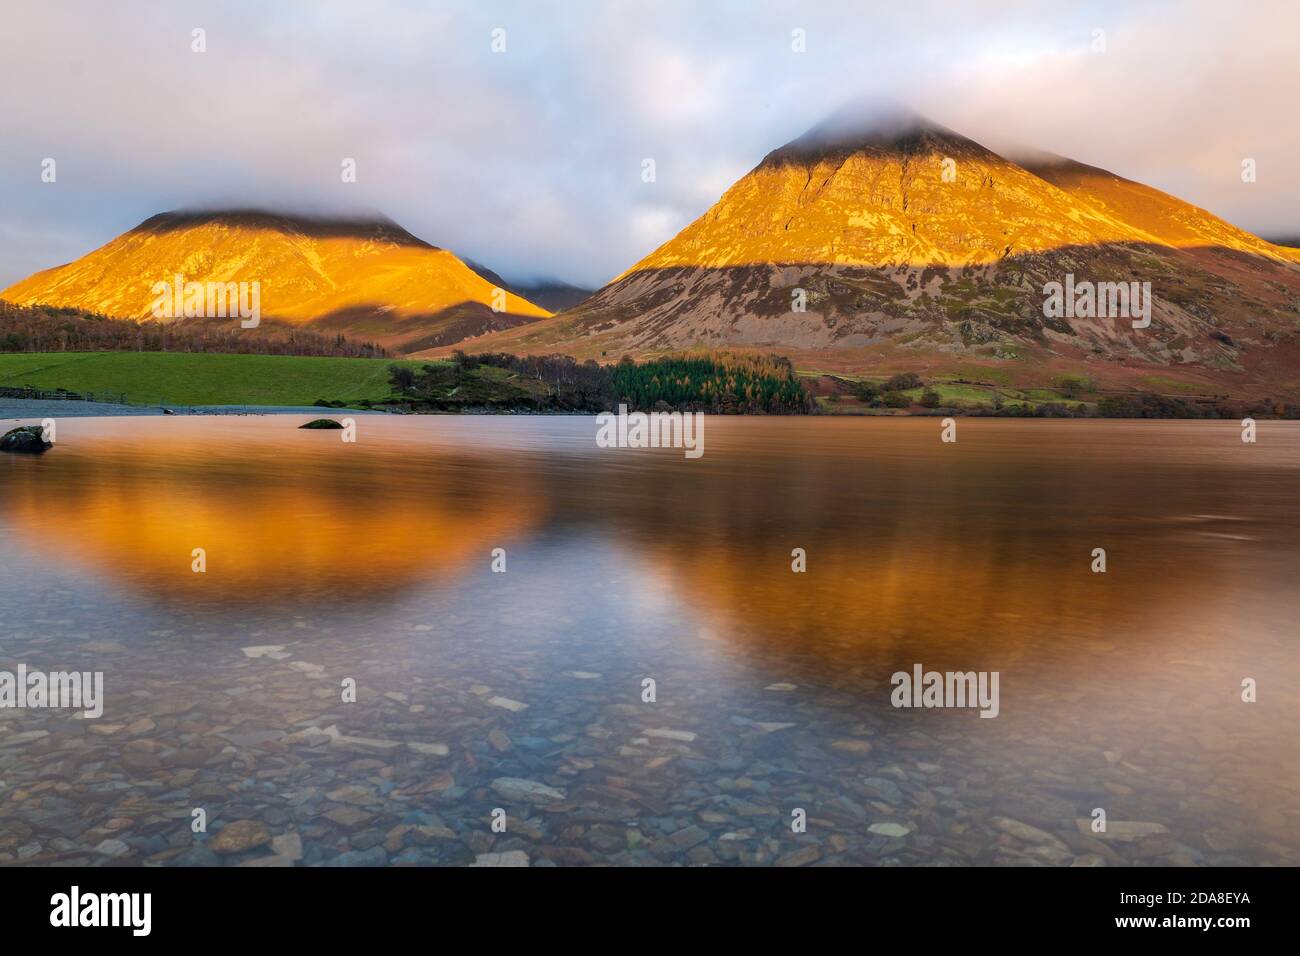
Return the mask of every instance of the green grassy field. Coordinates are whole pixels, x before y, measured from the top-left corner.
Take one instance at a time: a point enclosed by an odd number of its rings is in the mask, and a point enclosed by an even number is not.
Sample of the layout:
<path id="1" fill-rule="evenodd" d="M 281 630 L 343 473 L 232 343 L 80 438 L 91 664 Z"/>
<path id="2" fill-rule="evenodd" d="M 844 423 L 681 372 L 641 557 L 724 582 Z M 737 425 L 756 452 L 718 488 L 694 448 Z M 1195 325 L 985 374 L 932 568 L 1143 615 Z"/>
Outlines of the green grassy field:
<path id="1" fill-rule="evenodd" d="M 310 405 L 320 399 L 351 404 L 382 401 L 392 396 L 388 368 L 395 363 L 417 369 L 427 362 L 409 360 L 148 352 L 0 353 L 0 387 L 32 387 L 45 390 L 64 389 L 81 394 L 93 393 L 98 400 L 115 401 L 124 395 L 127 403 L 145 405 Z M 944 407 L 973 408 L 991 405 L 995 398 L 1035 406 L 1046 401 L 1069 401 L 1054 390 L 979 386 L 934 380 L 926 385 L 939 392 Z M 847 397 L 839 402 L 818 401 L 826 412 L 856 410 L 858 402 Z M 490 382 L 507 375 L 500 369 L 481 367 L 476 374 Z M 905 392 L 914 401 L 919 401 L 924 387 Z M 865 376 L 839 375 L 845 381 L 865 380 Z"/>
<path id="2" fill-rule="evenodd" d="M 115 400 L 122 394 L 130 404 L 213 405 L 310 405 L 319 399 L 356 403 L 363 400 L 380 401 L 390 396 L 387 368 L 394 363 L 418 368 L 425 362 L 373 359 L 191 353 L 111 352 L 103 353 L 0 353 L 0 388 L 29 386 L 50 391 L 59 388 L 83 394 L 89 392 L 104 400 Z"/>
<path id="3" fill-rule="evenodd" d="M 972 410 L 992 408 L 999 399 L 1005 405 L 1021 405 L 1035 409 L 1044 404 L 1057 403 L 1073 408 L 1088 403 L 1077 398 L 1067 396 L 1062 390 L 1045 388 L 1017 389 L 1004 384 L 988 385 L 932 379 L 920 387 L 902 391 L 914 403 L 919 403 L 924 392 L 932 389 L 940 395 L 940 407 Z M 842 396 L 837 399 L 819 395 L 817 404 L 824 412 L 859 413 L 867 407 L 851 396 Z M 870 382 L 879 387 L 886 381 L 885 377 L 799 370 L 799 375 L 809 379 L 828 374 L 844 382 Z"/>

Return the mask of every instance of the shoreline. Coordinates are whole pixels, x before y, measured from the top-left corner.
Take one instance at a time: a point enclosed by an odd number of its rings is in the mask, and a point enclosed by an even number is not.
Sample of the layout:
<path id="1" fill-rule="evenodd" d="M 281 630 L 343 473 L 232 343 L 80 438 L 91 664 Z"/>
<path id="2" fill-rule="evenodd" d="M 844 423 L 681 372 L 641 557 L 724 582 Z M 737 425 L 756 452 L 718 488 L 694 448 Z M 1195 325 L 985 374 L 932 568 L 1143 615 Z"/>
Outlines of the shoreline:
<path id="1" fill-rule="evenodd" d="M 19 423 L 48 418 L 110 418 L 123 417 L 310 415 L 316 417 L 332 417 L 342 415 L 388 415 L 404 417 L 594 417 L 600 412 L 542 411 L 530 409 L 499 410 L 485 407 L 452 411 L 418 411 L 351 407 L 254 405 L 146 406 L 77 400 L 0 399 L 0 423 Z M 1177 417 L 1157 418 L 1085 415 L 1026 415 L 973 413 L 968 409 L 935 409 L 922 412 L 902 412 L 850 411 L 776 415 L 701 413 L 710 417 L 753 418 L 859 419 L 868 418 L 899 419 L 931 418 L 1064 421 L 1186 421 L 1231 422 L 1237 419 L 1218 417 Z M 1259 421 L 1289 421 L 1285 416 L 1253 416 Z"/>
<path id="2" fill-rule="evenodd" d="M 291 415 L 313 415 L 323 417 L 344 413 L 351 415 L 386 414 L 378 411 L 350 408 L 340 409 L 317 406 L 230 405 L 182 406 L 147 406 L 75 400 L 0 399 L 0 421 L 20 421 L 45 418 L 159 417 L 168 416 Z"/>

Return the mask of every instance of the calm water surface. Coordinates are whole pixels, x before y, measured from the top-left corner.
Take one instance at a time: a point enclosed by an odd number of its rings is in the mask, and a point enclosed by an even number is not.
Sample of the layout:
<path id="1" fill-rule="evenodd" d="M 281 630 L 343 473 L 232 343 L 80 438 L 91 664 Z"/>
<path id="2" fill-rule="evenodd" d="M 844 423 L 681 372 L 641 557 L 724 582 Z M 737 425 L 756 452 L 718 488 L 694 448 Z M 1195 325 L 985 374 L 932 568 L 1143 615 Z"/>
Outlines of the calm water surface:
<path id="1" fill-rule="evenodd" d="M 67 711 L 0 710 L 0 862 L 205 864 L 815 864 L 1300 864 L 1299 686 L 1300 426 L 1262 422 L 1258 444 L 1244 446 L 1234 423 L 961 420 L 957 444 L 941 444 L 938 420 L 708 419 L 704 458 L 688 462 L 678 450 L 597 450 L 592 418 L 360 418 L 356 445 L 282 417 L 60 420 L 56 449 L 39 458 L 0 455 L 0 669 L 99 670 L 106 676 L 104 716 L 84 721 Z M 919 663 L 927 669 L 1000 672 L 1000 716 L 981 720 L 974 709 L 893 709 L 889 675 Z M 1258 702 L 1241 702 L 1243 678 L 1258 681 Z M 1091 573 L 1093 548 L 1106 549 L 1107 573 Z M 791 572 L 793 548 L 806 549 L 807 573 Z M 191 832 L 193 809 L 206 810 L 207 833 Z M 207 573 L 191 571 L 193 549 L 206 550 Z M 506 573 L 491 572 L 494 548 L 505 549 Z M 1107 833 L 1091 830 L 1094 809 L 1106 811 Z M 505 811 L 506 833 L 491 830 L 496 808 Z M 644 679 L 655 680 L 655 702 L 642 701 Z M 790 830 L 800 808 L 808 830 Z"/>

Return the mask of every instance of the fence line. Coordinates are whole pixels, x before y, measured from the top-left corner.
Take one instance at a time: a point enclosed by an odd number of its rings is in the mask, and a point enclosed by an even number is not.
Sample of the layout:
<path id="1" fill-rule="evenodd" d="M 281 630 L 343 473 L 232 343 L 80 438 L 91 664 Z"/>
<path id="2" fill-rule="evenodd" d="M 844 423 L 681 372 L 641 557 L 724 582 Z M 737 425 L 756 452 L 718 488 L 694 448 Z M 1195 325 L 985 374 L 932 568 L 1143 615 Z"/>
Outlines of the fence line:
<path id="1" fill-rule="evenodd" d="M 100 395 L 90 392 L 82 394 L 61 389 L 50 391 L 27 386 L 21 387 L 0 387 L 0 398 L 52 401 L 63 401 L 114 402 L 127 405 L 126 393 Z"/>

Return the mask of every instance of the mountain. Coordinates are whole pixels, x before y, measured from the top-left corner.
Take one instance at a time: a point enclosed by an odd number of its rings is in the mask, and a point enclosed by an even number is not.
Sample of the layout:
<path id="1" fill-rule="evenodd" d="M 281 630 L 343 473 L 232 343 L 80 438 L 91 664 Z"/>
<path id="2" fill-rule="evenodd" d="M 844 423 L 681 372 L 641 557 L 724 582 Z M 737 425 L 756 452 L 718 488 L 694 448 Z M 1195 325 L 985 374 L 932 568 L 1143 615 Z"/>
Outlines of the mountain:
<path id="1" fill-rule="evenodd" d="M 531 282 L 508 282 L 497 273 L 479 263 L 469 259 L 464 259 L 465 264 L 494 286 L 503 288 L 544 308 L 554 312 L 575 307 L 593 294 L 595 290 L 580 287 L 558 280 L 535 280 Z"/>
<path id="2" fill-rule="evenodd" d="M 1242 230 L 1197 207 L 1148 186 L 1125 179 L 1105 170 L 1048 153 L 1037 153 L 1019 159 L 1025 168 L 1074 198 L 1125 224 L 1154 244 L 1184 248 L 1209 247 L 1242 251 L 1265 256 L 1288 256 L 1288 251 L 1279 249 L 1274 244 Z"/>
<path id="3" fill-rule="evenodd" d="M 554 312 L 575 308 L 593 294 L 596 290 L 577 286 L 558 280 L 539 280 L 529 283 L 516 283 L 511 286 L 512 291 Z"/>
<path id="4" fill-rule="evenodd" d="M 549 311 L 506 289 L 500 313 L 492 310 L 495 288 L 452 253 L 423 242 L 392 221 L 379 217 L 360 219 L 308 217 L 255 209 L 161 213 L 72 263 L 38 273 L 0 292 L 0 298 L 22 305 L 74 307 L 111 316 L 141 320 L 153 318 L 154 284 L 181 275 L 188 282 L 259 282 L 262 320 L 271 324 L 283 323 L 370 341 L 401 352 L 454 343 L 467 336 L 528 323 L 550 315 Z"/>
<path id="5" fill-rule="evenodd" d="M 1300 251 L 1274 245 L 1160 191 L 1064 158 L 1044 154 L 1018 163 L 914 113 L 845 110 L 768 155 L 698 219 L 575 308 L 543 321 L 464 342 L 465 350 L 532 352 L 562 351 L 582 357 L 614 357 L 696 346 L 745 346 L 783 351 L 802 367 L 836 371 L 916 371 L 1000 382 L 1046 383 L 1068 372 L 1106 384 L 1123 385 L 1176 370 L 1188 389 L 1262 394 L 1300 390 L 1297 315 L 1300 311 Z M 1044 286 L 1069 276 L 1080 282 L 1151 282 L 1151 327 L 1135 330 L 1129 318 L 1080 318 L 1044 315 Z"/>

